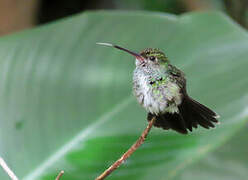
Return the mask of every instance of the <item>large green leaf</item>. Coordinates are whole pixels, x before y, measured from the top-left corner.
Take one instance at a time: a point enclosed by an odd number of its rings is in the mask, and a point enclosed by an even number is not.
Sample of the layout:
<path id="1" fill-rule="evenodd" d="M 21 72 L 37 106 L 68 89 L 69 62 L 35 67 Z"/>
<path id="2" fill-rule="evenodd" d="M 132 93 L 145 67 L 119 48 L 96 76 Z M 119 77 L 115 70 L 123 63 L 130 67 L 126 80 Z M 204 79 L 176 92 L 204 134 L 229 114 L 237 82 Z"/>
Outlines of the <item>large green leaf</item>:
<path id="1" fill-rule="evenodd" d="M 214 180 L 243 180 L 247 179 L 248 175 L 248 163 L 247 165 L 248 159 L 248 148 L 247 137 L 248 139 L 247 130 L 247 125 L 245 129 L 240 132 L 229 142 L 206 157 L 192 166 L 185 169 L 182 173 L 178 175 L 177 180 L 190 180 L 194 179 L 209 180 L 209 179 Z"/>
<path id="2" fill-rule="evenodd" d="M 145 144 L 122 166 L 108 179 L 130 179 L 134 180 L 163 179 L 172 179 L 179 171 L 211 150 L 228 140 L 244 123 L 247 116 L 248 84 L 247 74 L 248 36 L 246 32 L 223 15 L 215 12 L 186 14 L 180 17 L 165 14 L 138 12 L 110 12 L 101 11 L 86 13 L 32 30 L 9 36 L 0 39 L 0 153 L 20 178 L 25 180 L 44 179 L 53 179 L 61 169 L 66 170 L 62 180 L 77 179 L 93 179 L 98 175 L 123 153 L 136 139 L 146 125 L 146 113 L 136 102 L 131 93 L 131 83 L 134 60 L 126 54 L 116 50 L 97 46 L 95 42 L 113 42 L 137 51 L 147 47 L 158 47 L 165 51 L 173 64 L 182 69 L 186 73 L 188 81 L 188 90 L 190 95 L 213 109 L 221 115 L 221 124 L 215 129 L 209 130 L 199 129 L 186 136 L 172 132 L 154 128 Z M 0 179 L 7 178 L 4 173 L 0 171 Z"/>

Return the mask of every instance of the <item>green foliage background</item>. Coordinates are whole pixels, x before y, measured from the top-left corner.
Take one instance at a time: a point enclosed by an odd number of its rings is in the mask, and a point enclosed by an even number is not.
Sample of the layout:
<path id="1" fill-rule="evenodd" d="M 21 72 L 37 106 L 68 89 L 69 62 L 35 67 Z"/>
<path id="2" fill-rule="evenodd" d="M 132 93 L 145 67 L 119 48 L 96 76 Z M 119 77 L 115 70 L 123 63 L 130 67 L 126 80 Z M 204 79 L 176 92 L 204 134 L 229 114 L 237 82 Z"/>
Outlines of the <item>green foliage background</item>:
<path id="1" fill-rule="evenodd" d="M 124 152 L 136 139 L 146 125 L 146 113 L 136 102 L 131 93 L 132 72 L 134 68 L 134 60 L 126 54 L 113 49 L 97 46 L 95 42 L 112 42 L 137 51 L 147 47 L 157 47 L 165 51 L 172 63 L 184 71 L 188 80 L 188 90 L 190 95 L 213 109 L 221 115 L 221 123 L 216 129 L 206 130 L 201 128 L 186 136 L 172 132 L 154 128 L 145 144 L 122 166 L 109 179 L 117 180 L 128 179 L 136 180 L 161 179 L 179 179 L 185 177 L 192 179 L 207 178 L 209 174 L 215 177 L 219 177 L 225 173 L 219 174 L 211 165 L 206 164 L 207 160 L 200 161 L 197 167 L 188 166 L 225 142 L 245 125 L 248 113 L 247 104 L 248 81 L 247 77 L 248 33 L 237 25 L 224 15 L 216 12 L 192 13 L 177 16 L 161 13 L 110 11 L 86 12 L 85 13 L 31 30 L 5 37 L 0 40 L 0 153 L 20 178 L 25 180 L 44 179 L 54 179 L 60 169 L 66 170 L 62 180 L 81 179 L 93 179 L 98 175 Z M 234 157 L 235 150 L 230 151 L 237 164 L 246 170 L 248 166 L 242 163 L 242 152 L 238 160 Z M 224 163 L 230 156 L 224 156 L 221 149 L 218 154 L 214 154 L 215 158 Z M 7 179 L 5 173 L 0 170 L 0 179 Z M 240 133 L 237 139 L 245 139 L 246 133 Z M 239 149 L 244 147 L 240 145 L 234 145 Z M 230 163 L 230 170 L 234 165 Z"/>

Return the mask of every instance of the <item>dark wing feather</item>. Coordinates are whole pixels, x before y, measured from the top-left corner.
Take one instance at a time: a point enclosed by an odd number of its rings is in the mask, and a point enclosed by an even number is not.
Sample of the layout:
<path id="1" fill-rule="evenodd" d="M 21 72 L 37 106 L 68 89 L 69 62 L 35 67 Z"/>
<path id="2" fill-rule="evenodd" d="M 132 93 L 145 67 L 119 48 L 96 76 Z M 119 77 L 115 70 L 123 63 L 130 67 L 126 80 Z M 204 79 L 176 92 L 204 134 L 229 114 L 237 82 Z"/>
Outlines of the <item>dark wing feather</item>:
<path id="1" fill-rule="evenodd" d="M 178 84 L 178 85 L 181 89 L 182 97 L 182 102 L 178 107 L 180 112 L 176 113 L 165 113 L 157 115 L 152 114 L 148 112 L 148 121 L 150 121 L 155 115 L 156 119 L 154 126 L 162 128 L 166 130 L 171 129 L 183 134 L 187 134 L 187 130 L 192 131 L 192 127 L 197 128 L 198 124 L 203 127 L 207 129 L 215 127 L 214 123 L 218 123 L 218 119 L 217 121 L 218 116 L 215 112 L 195 100 L 194 100 L 187 95 L 186 88 L 186 80 L 184 76 L 183 72 L 176 68 L 175 66 L 169 65 L 169 71 L 172 82 L 173 81 Z"/>

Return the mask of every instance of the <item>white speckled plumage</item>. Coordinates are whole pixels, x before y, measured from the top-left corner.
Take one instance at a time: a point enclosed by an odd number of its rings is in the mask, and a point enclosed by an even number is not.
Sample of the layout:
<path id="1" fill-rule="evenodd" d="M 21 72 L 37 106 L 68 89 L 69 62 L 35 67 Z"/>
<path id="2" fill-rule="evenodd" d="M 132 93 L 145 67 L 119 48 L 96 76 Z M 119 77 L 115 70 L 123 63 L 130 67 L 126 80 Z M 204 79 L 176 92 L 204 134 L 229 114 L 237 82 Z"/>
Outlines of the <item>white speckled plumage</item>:
<path id="1" fill-rule="evenodd" d="M 136 58 L 136 68 L 133 77 L 133 88 L 134 94 L 138 101 L 146 110 L 148 112 L 146 120 L 151 121 L 155 116 L 156 120 L 153 125 L 162 128 L 166 130 L 171 129 L 183 134 L 188 134 L 187 130 L 191 131 L 199 125 L 205 128 L 215 127 L 214 123 L 218 123 L 217 114 L 207 107 L 188 96 L 186 88 L 186 80 L 183 72 L 171 64 L 165 54 L 157 48 L 147 48 L 139 53 L 134 52 L 119 46 L 107 43 L 98 43 L 98 44 L 112 47 L 127 52 Z"/>
<path id="2" fill-rule="evenodd" d="M 133 79 L 133 88 L 134 94 L 141 105 L 149 112 L 153 114 L 159 114 L 167 112 L 173 113 L 178 112 L 178 105 L 181 103 L 182 95 L 180 92 L 180 88 L 175 82 L 171 81 L 169 74 L 165 69 L 160 69 L 157 67 L 152 67 L 148 66 L 144 66 L 138 65 L 139 61 L 136 60 L 136 68 L 134 72 Z M 157 86 L 156 83 L 161 83 Z M 151 84 L 152 81 L 155 85 Z"/>

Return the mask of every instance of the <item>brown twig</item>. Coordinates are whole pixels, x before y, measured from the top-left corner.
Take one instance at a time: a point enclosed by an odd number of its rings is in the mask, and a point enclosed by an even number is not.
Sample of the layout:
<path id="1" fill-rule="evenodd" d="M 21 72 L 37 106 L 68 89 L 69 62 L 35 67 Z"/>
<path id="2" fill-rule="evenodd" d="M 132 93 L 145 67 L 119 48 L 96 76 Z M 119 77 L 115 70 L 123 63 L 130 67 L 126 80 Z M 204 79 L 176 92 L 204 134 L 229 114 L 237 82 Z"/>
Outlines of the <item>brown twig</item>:
<path id="1" fill-rule="evenodd" d="M 7 173 L 11 180 L 18 180 L 17 176 L 15 175 L 13 171 L 9 168 L 7 164 L 1 156 L 0 158 L 0 165 L 6 173 Z M 60 179 L 64 173 L 64 171 L 60 171 L 60 172 L 56 178 L 55 180 L 60 180 Z"/>
<path id="2" fill-rule="evenodd" d="M 104 179 L 120 166 L 124 161 L 142 145 L 146 138 L 154 123 L 156 119 L 154 116 L 149 123 L 146 128 L 143 132 L 142 134 L 136 142 L 122 155 L 120 159 L 119 159 L 106 170 L 99 176 L 94 180 L 102 180 Z"/>
<path id="3" fill-rule="evenodd" d="M 60 172 L 56 178 L 55 180 L 60 180 L 60 179 L 64 173 L 64 171 L 60 171 Z"/>
<path id="4" fill-rule="evenodd" d="M 12 180 L 18 180 L 17 176 L 13 173 L 13 171 L 9 168 L 7 164 L 4 160 L 4 159 L 0 157 L 0 165 L 3 169 L 8 175 L 11 179 Z"/>

